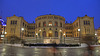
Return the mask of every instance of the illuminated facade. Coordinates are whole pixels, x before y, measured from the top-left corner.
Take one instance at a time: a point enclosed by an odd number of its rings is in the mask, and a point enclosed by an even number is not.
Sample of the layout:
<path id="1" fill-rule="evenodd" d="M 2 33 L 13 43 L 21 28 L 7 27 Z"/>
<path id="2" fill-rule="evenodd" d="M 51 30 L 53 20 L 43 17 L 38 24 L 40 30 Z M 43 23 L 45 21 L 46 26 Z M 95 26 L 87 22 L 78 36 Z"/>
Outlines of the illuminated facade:
<path id="1" fill-rule="evenodd" d="M 79 37 L 80 37 L 87 34 L 93 35 L 95 34 L 94 31 L 94 18 L 92 17 L 90 17 L 86 15 L 83 17 L 77 17 L 77 19 L 72 23 L 65 23 L 65 18 L 61 16 L 55 15 L 51 15 L 51 14 L 49 15 L 44 15 L 40 16 L 35 19 L 35 23 L 27 23 L 24 19 L 23 17 L 19 17 L 15 16 L 15 15 L 11 17 L 7 17 L 7 29 L 6 27 L 7 32 L 7 36 L 15 35 L 26 40 L 27 41 L 38 43 L 55 43 L 53 42 L 60 43 L 70 43 L 72 41 L 74 44 L 74 42 L 75 38 L 77 41 L 76 41 L 78 44 Z M 20 30 L 23 28 L 24 28 L 24 30 Z M 74 39 L 73 42 L 72 39 L 73 39 Z"/>
<path id="2" fill-rule="evenodd" d="M 95 36 L 97 37 L 99 45 L 100 43 L 100 26 L 99 28 L 95 30 Z"/>
<path id="3" fill-rule="evenodd" d="M 5 29 L 6 28 L 6 24 L 5 24 L 3 19 L 1 17 L 0 20 L 0 43 L 2 43 L 6 33 L 7 33 Z"/>

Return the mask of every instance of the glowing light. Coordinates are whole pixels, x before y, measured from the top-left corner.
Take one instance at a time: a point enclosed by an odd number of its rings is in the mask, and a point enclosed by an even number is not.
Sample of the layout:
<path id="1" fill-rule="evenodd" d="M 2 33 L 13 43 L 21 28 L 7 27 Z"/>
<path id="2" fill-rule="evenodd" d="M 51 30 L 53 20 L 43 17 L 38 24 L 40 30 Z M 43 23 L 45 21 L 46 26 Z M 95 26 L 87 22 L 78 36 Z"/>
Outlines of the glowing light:
<path id="1" fill-rule="evenodd" d="M 4 35 L 1 35 L 1 37 L 4 37 Z"/>
<path id="2" fill-rule="evenodd" d="M 22 32 L 24 29 L 25 28 L 21 28 Z"/>
<path id="3" fill-rule="evenodd" d="M 3 48 L 3 52 L 4 51 L 7 49 Z"/>
<path id="4" fill-rule="evenodd" d="M 62 34 L 65 35 L 65 34 L 66 33 Z"/>
<path id="5" fill-rule="evenodd" d="M 1 39 L 3 39 L 2 37 Z"/>
<path id="6" fill-rule="evenodd" d="M 42 29 L 38 30 L 41 31 L 41 30 Z"/>
<path id="7" fill-rule="evenodd" d="M 7 34 L 7 32 L 4 33 Z"/>
<path id="8" fill-rule="evenodd" d="M 38 35 L 38 33 L 35 34 Z"/>
<path id="9" fill-rule="evenodd" d="M 98 42 L 100 43 L 100 39 Z"/>
<path id="10" fill-rule="evenodd" d="M 95 35 L 97 35 L 96 33 Z"/>
<path id="11" fill-rule="evenodd" d="M 96 50 L 96 52 L 99 52 L 99 50 Z"/>
<path id="12" fill-rule="evenodd" d="M 60 32 L 62 31 L 61 29 Z"/>
<path id="13" fill-rule="evenodd" d="M 80 29 L 77 30 L 80 31 Z"/>
<path id="14" fill-rule="evenodd" d="M 50 30 L 49 33 L 52 33 Z"/>
<path id="15" fill-rule="evenodd" d="M 2 25 L 5 26 L 7 25 Z"/>
<path id="16" fill-rule="evenodd" d="M 52 24 L 49 24 L 49 26 L 52 26 Z"/>

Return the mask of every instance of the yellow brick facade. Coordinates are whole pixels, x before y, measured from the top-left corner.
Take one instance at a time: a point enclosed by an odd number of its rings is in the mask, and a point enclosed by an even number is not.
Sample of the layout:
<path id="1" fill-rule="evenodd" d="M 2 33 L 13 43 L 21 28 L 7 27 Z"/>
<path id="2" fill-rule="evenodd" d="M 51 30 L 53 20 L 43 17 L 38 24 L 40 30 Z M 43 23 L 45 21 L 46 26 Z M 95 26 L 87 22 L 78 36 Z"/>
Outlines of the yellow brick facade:
<path id="1" fill-rule="evenodd" d="M 6 28 L 7 32 L 7 36 L 15 35 L 21 38 L 23 33 L 24 40 L 25 38 L 26 37 L 41 38 L 41 39 L 46 38 L 52 39 L 50 38 L 57 39 L 53 41 L 58 41 L 59 43 L 60 39 L 61 39 L 65 37 L 79 37 L 83 36 L 87 34 L 94 35 L 94 18 L 92 17 L 90 17 L 86 15 L 83 17 L 77 17 L 77 19 L 72 23 L 65 23 L 65 18 L 61 16 L 55 15 L 44 15 L 40 16 L 35 19 L 35 23 L 27 23 L 24 19 L 23 17 L 18 17 L 14 15 L 15 16 L 9 17 L 7 17 L 7 26 Z M 17 21 L 17 25 L 16 23 L 14 24 L 11 23 L 11 21 Z M 24 28 L 24 31 L 21 30 L 21 28 Z M 80 31 L 77 30 L 80 29 Z M 48 41 L 50 41 L 49 39 Z"/>

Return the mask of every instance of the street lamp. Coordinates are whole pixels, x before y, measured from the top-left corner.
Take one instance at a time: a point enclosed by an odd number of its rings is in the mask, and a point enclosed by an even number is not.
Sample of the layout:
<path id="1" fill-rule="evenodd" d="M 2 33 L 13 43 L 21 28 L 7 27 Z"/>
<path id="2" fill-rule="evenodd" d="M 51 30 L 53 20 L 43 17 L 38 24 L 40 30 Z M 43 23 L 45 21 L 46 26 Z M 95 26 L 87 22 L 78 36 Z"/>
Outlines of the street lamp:
<path id="1" fill-rule="evenodd" d="M 63 34 L 64 36 L 64 45 L 65 43 L 65 33 Z"/>
<path id="2" fill-rule="evenodd" d="M 4 33 L 7 34 L 7 32 Z"/>
<path id="3" fill-rule="evenodd" d="M 21 43 L 23 39 L 23 34 L 24 28 L 21 28 L 22 33 L 20 34 L 22 34 Z"/>
<path id="4" fill-rule="evenodd" d="M 24 31 L 24 28 L 21 28 L 22 31 Z"/>
<path id="5" fill-rule="evenodd" d="M 80 29 L 77 30 L 80 31 Z"/>
<path id="6" fill-rule="evenodd" d="M 97 45 L 98 43 L 98 36 L 96 32 L 95 34 L 95 39 Z"/>
<path id="7" fill-rule="evenodd" d="M 36 44 L 37 42 L 37 37 L 38 33 L 36 33 Z"/>
<path id="8" fill-rule="evenodd" d="M 5 34 L 4 37 L 4 44 L 5 42 L 6 37 L 5 39 L 5 37 L 7 33 L 8 32 L 3 33 Z"/>
<path id="9" fill-rule="evenodd" d="M 81 41 L 80 37 L 81 38 L 80 36 L 81 32 L 80 33 L 81 29 L 78 29 L 79 35 L 79 40 L 80 44 L 81 44 L 80 40 Z"/>

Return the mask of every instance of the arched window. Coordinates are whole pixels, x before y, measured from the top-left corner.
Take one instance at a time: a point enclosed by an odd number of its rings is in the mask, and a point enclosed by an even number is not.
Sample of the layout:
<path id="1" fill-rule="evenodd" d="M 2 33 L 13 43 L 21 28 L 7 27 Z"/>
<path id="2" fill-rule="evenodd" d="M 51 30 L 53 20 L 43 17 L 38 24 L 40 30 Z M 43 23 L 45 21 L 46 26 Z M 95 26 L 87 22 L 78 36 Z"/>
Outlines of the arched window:
<path id="1" fill-rule="evenodd" d="M 46 25 L 46 22 L 43 22 L 43 27 L 47 26 Z"/>
<path id="2" fill-rule="evenodd" d="M 39 23 L 39 28 L 41 25 L 41 23 Z"/>
<path id="3" fill-rule="evenodd" d="M 62 23 L 60 21 L 60 27 L 62 27 Z"/>
<path id="4" fill-rule="evenodd" d="M 44 38 L 45 36 L 46 38 L 46 32 L 44 30 L 42 34 Z"/>
<path id="5" fill-rule="evenodd" d="M 55 26 L 58 26 L 58 22 L 55 22 Z"/>
<path id="6" fill-rule="evenodd" d="M 55 31 L 55 37 L 58 37 L 58 33 L 59 32 Z"/>
<path id="7" fill-rule="evenodd" d="M 52 21 L 49 21 L 49 26 L 52 26 Z"/>

